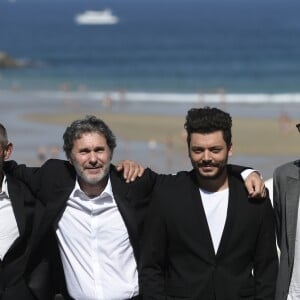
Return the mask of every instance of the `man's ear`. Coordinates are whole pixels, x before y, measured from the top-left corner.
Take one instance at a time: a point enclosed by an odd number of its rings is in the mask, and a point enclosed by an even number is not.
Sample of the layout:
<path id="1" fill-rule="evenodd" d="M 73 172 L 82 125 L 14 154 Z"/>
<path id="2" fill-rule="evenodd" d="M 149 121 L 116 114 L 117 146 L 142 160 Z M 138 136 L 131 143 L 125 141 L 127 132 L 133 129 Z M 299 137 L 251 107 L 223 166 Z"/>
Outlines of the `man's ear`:
<path id="1" fill-rule="evenodd" d="M 4 160 L 8 160 L 10 157 L 12 153 L 13 149 L 13 144 L 9 142 L 6 146 L 4 150 Z"/>
<path id="2" fill-rule="evenodd" d="M 233 144 L 231 143 L 228 150 L 228 155 L 229 157 L 233 155 Z"/>

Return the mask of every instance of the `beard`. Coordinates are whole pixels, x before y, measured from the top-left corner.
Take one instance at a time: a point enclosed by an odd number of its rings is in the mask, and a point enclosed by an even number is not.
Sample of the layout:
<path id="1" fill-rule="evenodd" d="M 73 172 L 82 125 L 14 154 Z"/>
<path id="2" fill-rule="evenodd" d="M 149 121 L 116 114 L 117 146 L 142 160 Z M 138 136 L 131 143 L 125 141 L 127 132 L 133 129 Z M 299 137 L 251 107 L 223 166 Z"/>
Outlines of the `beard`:
<path id="1" fill-rule="evenodd" d="M 216 163 L 210 162 L 196 162 L 192 161 L 192 163 L 193 167 L 196 172 L 198 177 L 204 180 L 214 180 L 218 179 L 224 175 L 227 169 L 227 166 L 228 156 L 224 161 Z M 218 169 L 213 174 L 201 172 L 201 168 L 205 168 L 203 167 L 209 167 Z"/>
<path id="2" fill-rule="evenodd" d="M 87 174 L 86 171 L 88 168 L 80 166 L 77 162 L 73 161 L 72 163 L 76 171 L 78 177 L 85 183 L 89 185 L 96 185 L 100 183 L 109 173 L 110 165 L 110 163 L 109 163 L 102 165 L 100 172 L 94 175 Z"/>

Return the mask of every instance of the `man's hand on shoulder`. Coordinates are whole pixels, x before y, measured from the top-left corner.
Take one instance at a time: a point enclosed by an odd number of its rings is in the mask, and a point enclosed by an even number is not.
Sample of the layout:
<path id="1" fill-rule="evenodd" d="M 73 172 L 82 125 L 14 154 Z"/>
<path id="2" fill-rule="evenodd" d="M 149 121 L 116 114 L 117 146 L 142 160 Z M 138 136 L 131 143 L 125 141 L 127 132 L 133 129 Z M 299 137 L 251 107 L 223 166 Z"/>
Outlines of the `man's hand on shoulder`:
<path id="1" fill-rule="evenodd" d="M 141 177 L 143 175 L 145 168 L 136 162 L 131 160 L 124 160 L 120 162 L 116 165 L 117 172 L 118 171 L 123 171 L 123 176 L 127 183 L 135 181 L 137 177 Z"/>
<path id="2" fill-rule="evenodd" d="M 246 187 L 250 198 L 265 198 L 267 195 L 267 193 L 265 185 L 263 179 L 262 179 L 260 174 L 256 171 L 252 171 L 245 179 L 245 185 Z"/>

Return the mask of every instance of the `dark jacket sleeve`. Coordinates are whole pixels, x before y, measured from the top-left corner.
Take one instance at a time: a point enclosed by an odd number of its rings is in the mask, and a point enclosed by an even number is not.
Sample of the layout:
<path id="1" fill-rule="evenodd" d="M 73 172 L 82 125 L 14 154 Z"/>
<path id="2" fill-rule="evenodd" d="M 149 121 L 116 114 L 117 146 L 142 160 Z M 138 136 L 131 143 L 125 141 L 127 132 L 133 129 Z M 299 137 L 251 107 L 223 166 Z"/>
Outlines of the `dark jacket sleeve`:
<path id="1" fill-rule="evenodd" d="M 25 166 L 27 165 L 21 164 L 17 164 L 17 162 L 16 162 L 12 160 L 4 162 L 4 172 L 11 175 L 26 184 L 33 194 L 36 195 L 37 190 L 39 186 L 40 170 L 40 168 L 30 167 Z"/>
<path id="2" fill-rule="evenodd" d="M 267 299 L 272 300 L 275 296 L 275 292 L 276 276 L 278 269 L 278 258 L 276 246 L 275 223 L 274 211 L 273 210 L 270 199 L 264 199 L 264 210 L 261 218 L 261 222 L 260 231 L 258 236 L 257 241 L 256 251 L 254 257 L 254 273 L 256 289 L 256 299 Z"/>
<path id="3" fill-rule="evenodd" d="M 281 176 L 279 171 L 276 169 L 273 175 L 273 203 L 275 215 L 275 220 L 277 237 L 278 245 L 279 249 L 281 246 L 281 233 L 282 223 L 281 225 L 282 219 L 282 211 L 280 197 L 280 184 L 281 180 L 280 176 Z"/>
<path id="4" fill-rule="evenodd" d="M 165 299 L 165 293 L 164 288 L 165 284 L 164 280 L 165 276 L 164 274 L 166 258 L 166 229 L 164 223 L 161 205 L 162 201 L 154 191 L 152 198 L 152 201 L 146 218 L 142 241 L 142 251 L 140 267 L 140 288 L 144 300 L 149 299 L 153 300 L 154 299 L 160 300 Z"/>
<path id="5" fill-rule="evenodd" d="M 252 169 L 253 168 L 237 165 L 228 164 L 227 166 L 227 170 L 229 174 L 235 176 L 233 177 L 242 178 L 241 175 L 242 172 L 248 169 Z"/>

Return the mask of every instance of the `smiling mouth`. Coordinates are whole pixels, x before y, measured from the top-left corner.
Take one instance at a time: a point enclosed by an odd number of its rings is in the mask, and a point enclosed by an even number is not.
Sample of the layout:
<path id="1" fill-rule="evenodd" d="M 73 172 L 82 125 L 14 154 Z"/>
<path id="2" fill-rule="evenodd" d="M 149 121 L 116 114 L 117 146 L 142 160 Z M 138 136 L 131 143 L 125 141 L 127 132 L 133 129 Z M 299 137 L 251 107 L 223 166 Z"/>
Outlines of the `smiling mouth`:
<path id="1" fill-rule="evenodd" d="M 213 166 L 202 166 L 199 168 L 205 171 L 209 171 L 213 169 L 215 167 Z"/>
<path id="2" fill-rule="evenodd" d="M 93 168 L 86 168 L 86 170 L 90 173 L 99 173 L 97 172 L 101 171 L 102 168 L 100 167 L 95 167 Z"/>
<path id="3" fill-rule="evenodd" d="M 216 167 L 213 165 L 201 165 L 203 164 L 199 165 L 198 164 L 198 168 L 206 169 L 210 169 Z"/>

